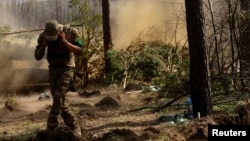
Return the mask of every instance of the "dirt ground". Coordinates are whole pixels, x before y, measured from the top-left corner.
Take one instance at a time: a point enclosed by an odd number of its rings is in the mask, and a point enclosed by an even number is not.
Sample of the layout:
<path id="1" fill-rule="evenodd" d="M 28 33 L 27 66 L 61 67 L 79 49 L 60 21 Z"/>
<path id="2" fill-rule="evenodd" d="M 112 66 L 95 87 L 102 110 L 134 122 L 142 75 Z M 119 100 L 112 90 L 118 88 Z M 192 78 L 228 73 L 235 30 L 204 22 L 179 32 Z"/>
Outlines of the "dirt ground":
<path id="1" fill-rule="evenodd" d="M 67 101 L 77 117 L 82 130 L 82 136 L 80 140 L 87 141 L 207 141 L 208 128 L 206 127 L 210 124 L 234 124 L 238 122 L 224 114 L 219 113 L 208 117 L 203 117 L 200 119 L 187 119 L 182 116 L 182 114 L 186 109 L 182 106 L 170 106 L 163 112 L 157 112 L 155 113 L 149 112 L 156 104 L 160 105 L 165 103 L 168 101 L 156 98 L 158 93 L 154 92 L 144 93 L 140 91 L 125 91 L 109 88 L 102 88 L 92 87 L 84 91 L 74 92 L 69 92 L 67 95 Z M 61 122 L 57 132 L 53 133 L 53 137 L 45 133 L 46 121 L 52 101 L 52 99 L 48 97 L 41 97 L 45 94 L 49 94 L 48 89 L 43 92 L 37 92 L 27 95 L 13 95 L 7 96 L 2 94 L 0 100 L 0 140 L 24 140 L 28 141 L 57 140 L 57 141 L 62 140 L 69 141 L 74 139 L 62 121 Z"/>

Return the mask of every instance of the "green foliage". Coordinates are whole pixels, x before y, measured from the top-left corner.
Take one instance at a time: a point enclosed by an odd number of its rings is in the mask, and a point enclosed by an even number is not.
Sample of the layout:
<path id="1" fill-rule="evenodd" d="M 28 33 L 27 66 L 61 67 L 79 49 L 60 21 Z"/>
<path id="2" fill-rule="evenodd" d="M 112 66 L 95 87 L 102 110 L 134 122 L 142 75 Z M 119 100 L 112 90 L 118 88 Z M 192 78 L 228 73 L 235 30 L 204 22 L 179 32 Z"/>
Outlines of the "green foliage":
<path id="1" fill-rule="evenodd" d="M 111 62 L 111 66 L 110 70 L 106 76 L 105 81 L 109 84 L 118 84 L 122 83 L 124 78 L 128 81 L 146 81 L 156 85 L 160 86 L 164 85 L 167 90 L 174 89 L 186 89 L 189 71 L 189 60 L 186 49 L 179 50 L 179 48 L 159 41 L 135 41 L 126 49 L 121 51 L 111 50 L 108 52 L 107 57 Z M 88 63 L 88 67 L 82 68 L 81 67 L 82 71 L 86 71 L 90 74 L 96 74 L 93 76 L 98 76 L 98 74 L 104 65 L 103 53 L 102 44 L 102 33 L 100 27 L 102 20 L 101 16 L 94 11 L 89 8 L 89 0 L 70 0 L 70 8 L 74 11 L 72 15 L 72 20 L 77 24 L 82 24 L 82 30 L 81 32 L 84 43 L 84 53 L 83 57 L 77 59 L 79 64 Z"/>
<path id="2" fill-rule="evenodd" d="M 106 74 L 106 78 L 104 83 L 108 85 L 111 85 L 109 84 L 114 83 L 119 84 L 122 80 L 123 74 L 125 69 L 124 64 L 123 58 L 122 54 L 124 53 L 114 50 L 108 50 L 107 55 L 107 59 L 111 61 L 109 62 L 112 62 L 110 67 L 109 69 L 109 73 Z"/>
<path id="3" fill-rule="evenodd" d="M 220 105 L 214 105 L 213 108 L 214 111 L 226 111 L 228 115 L 232 115 L 235 114 L 235 110 L 237 107 L 238 106 L 236 102 L 232 103 L 228 102 L 230 104 L 226 104 L 224 103 Z"/>
<path id="4" fill-rule="evenodd" d="M 71 20 L 76 24 L 80 24 L 82 30 L 80 30 L 81 38 L 83 42 L 84 46 L 83 55 L 79 57 L 76 58 L 76 63 L 79 64 L 80 68 L 76 68 L 81 72 L 88 72 L 88 74 L 91 74 L 92 79 L 93 79 L 101 75 L 101 71 L 104 65 L 103 53 L 102 38 L 102 32 L 101 28 L 102 20 L 102 16 L 95 11 L 90 9 L 89 2 L 88 0 L 70 0 L 69 2 L 70 7 L 72 10 Z M 90 76 L 86 76 L 84 77 L 88 77 Z"/>
<path id="5" fill-rule="evenodd" d="M 220 78 L 214 79 L 211 84 L 213 85 L 211 86 L 213 94 L 217 95 L 220 94 L 218 95 L 223 94 L 227 94 L 227 92 L 229 92 L 232 86 L 231 81 L 230 83 L 230 79 L 227 79 L 223 78 L 225 79 Z"/>
<path id="6" fill-rule="evenodd" d="M 108 57 L 112 63 L 111 69 L 108 80 L 112 79 L 114 83 L 115 82 L 121 83 L 122 79 L 124 76 L 124 72 L 127 70 L 128 81 L 141 81 L 148 82 L 154 85 L 163 86 L 168 90 L 177 89 L 183 89 L 187 90 L 189 70 L 189 60 L 188 55 L 186 49 L 180 50 L 176 47 L 159 41 L 150 41 L 146 42 L 142 41 L 132 43 L 126 50 L 117 51 L 113 50 L 108 53 Z"/>
<path id="7" fill-rule="evenodd" d="M 182 49 L 184 50 L 175 50 L 171 52 L 172 55 L 173 56 L 168 59 L 170 63 L 171 68 L 166 71 L 164 81 L 166 82 L 164 87 L 168 92 L 183 93 L 188 92 L 189 90 L 189 65 L 190 65 L 188 52 L 187 49 Z"/>

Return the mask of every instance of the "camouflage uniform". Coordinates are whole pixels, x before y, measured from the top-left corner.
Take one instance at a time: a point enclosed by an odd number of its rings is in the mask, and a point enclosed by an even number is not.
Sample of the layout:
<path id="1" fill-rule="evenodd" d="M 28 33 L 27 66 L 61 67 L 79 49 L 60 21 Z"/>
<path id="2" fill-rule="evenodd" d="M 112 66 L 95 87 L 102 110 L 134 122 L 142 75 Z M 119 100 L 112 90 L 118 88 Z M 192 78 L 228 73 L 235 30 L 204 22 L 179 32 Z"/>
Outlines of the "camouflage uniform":
<path id="1" fill-rule="evenodd" d="M 38 40 L 38 44 L 35 50 L 35 56 L 36 60 L 42 59 L 45 53 L 45 45 L 43 45 L 44 41 L 44 38 L 51 39 L 46 37 L 49 33 L 54 34 L 58 37 L 51 37 L 55 39 L 53 42 L 48 40 L 47 45 L 47 60 L 49 64 L 49 80 L 48 80 L 52 97 L 53 97 L 53 103 L 48 117 L 47 124 L 47 130 L 54 130 L 58 125 L 58 118 L 61 116 L 67 126 L 73 130 L 77 127 L 76 119 L 74 115 L 70 109 L 67 105 L 65 99 L 66 94 L 68 91 L 73 77 L 75 64 L 74 59 L 74 54 L 66 47 L 65 43 L 60 36 L 57 35 L 57 32 L 54 33 L 50 30 L 54 30 L 54 26 L 58 26 L 57 22 L 53 21 L 50 24 L 46 25 L 46 29 L 39 36 Z M 62 26 L 60 27 L 56 27 L 56 31 L 59 28 L 63 28 L 65 34 L 71 34 L 73 38 L 68 42 L 82 48 L 82 44 L 77 41 L 77 29 L 67 26 Z M 50 31 L 48 34 L 47 27 Z"/>

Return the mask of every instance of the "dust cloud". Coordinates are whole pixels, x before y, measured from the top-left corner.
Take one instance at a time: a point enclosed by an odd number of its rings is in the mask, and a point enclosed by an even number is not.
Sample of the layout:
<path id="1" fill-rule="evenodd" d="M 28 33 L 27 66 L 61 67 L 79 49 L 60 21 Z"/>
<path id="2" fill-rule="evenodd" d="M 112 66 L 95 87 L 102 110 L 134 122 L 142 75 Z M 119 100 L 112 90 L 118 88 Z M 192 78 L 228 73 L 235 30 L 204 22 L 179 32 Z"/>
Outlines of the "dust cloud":
<path id="1" fill-rule="evenodd" d="M 159 40 L 163 41 L 167 43 L 183 43 L 186 39 L 186 35 L 184 13 L 184 0 L 119 0 L 110 2 L 110 10 L 111 24 L 112 22 L 111 28 L 112 36 L 114 47 L 119 49 L 128 46 L 132 41 L 136 39 L 149 40 Z"/>
<path id="2" fill-rule="evenodd" d="M 52 99 L 48 100 L 38 100 L 38 95 L 34 95 L 36 94 L 25 97 L 18 97 L 18 99 L 16 98 L 19 104 L 18 110 L 25 111 L 27 113 L 32 113 L 42 110 L 46 109 L 46 105 L 47 106 L 52 104 Z"/>
<path id="3" fill-rule="evenodd" d="M 184 14 L 184 0 L 110 0 L 110 14 L 112 38 L 114 49 L 120 49 L 128 46 L 132 42 L 137 39 L 146 40 L 161 40 L 167 43 L 178 43 L 182 44 L 186 39 L 186 33 L 183 12 Z M 37 39 L 40 32 L 32 32 L 30 33 L 10 35 L 4 37 L 0 36 L 0 71 L 1 75 L 0 84 L 0 88 L 6 88 L 10 89 L 15 88 L 15 86 L 46 81 L 47 63 L 46 58 L 42 61 L 36 61 L 34 58 L 34 51 Z M 39 110 L 52 101 L 47 101 L 43 102 L 37 100 L 38 96 L 36 94 L 23 97 L 18 97 L 19 106 L 20 110 L 31 113 Z M 0 17 L 3 20 L 0 23 L 7 24 L 11 27 L 11 31 L 20 31 L 31 28 L 33 27 L 21 27 L 22 21 L 14 22 L 15 16 L 9 11 L 5 9 L 4 17 Z M 1 91 L 0 95 L 7 95 Z"/>
<path id="4" fill-rule="evenodd" d="M 184 0 L 110 0 L 110 14 L 112 38 L 114 49 L 120 49 L 128 46 L 132 42 L 139 39 L 144 40 L 160 40 L 168 43 L 181 44 L 186 41 L 186 35 L 184 15 Z M 36 61 L 34 58 L 34 51 L 38 36 L 40 32 L 31 32 L 28 33 L 9 35 L 5 37 L 0 36 L 0 72 L 1 70 L 0 90 L 2 86 L 7 86 L 24 85 L 28 83 L 35 83 L 35 79 L 38 83 L 41 79 L 44 79 L 40 81 L 46 82 L 46 70 L 48 66 L 46 59 L 42 61 Z M 32 29 L 32 27 L 23 27 L 23 21 L 18 21 L 13 20 L 17 14 L 5 8 L 6 11 L 3 11 L 7 1 L 1 1 L 3 8 L 0 10 L 4 12 L 0 18 L 2 19 L 1 24 L 9 24 L 11 29 L 12 30 L 19 31 L 25 29 Z"/>
<path id="5" fill-rule="evenodd" d="M 18 88 L 19 86 L 36 83 L 36 81 L 40 80 L 36 77 L 40 77 L 46 78 L 46 72 L 43 70 L 47 69 L 47 62 L 45 59 L 42 61 L 36 61 L 34 57 L 34 51 L 36 43 L 36 39 L 33 39 L 35 35 L 31 34 L 30 35 L 18 34 L 20 35 L 15 35 L 7 36 L 1 39 L 0 44 L 0 71 L 1 75 L 0 82 L 0 90 L 7 88 L 8 89 Z M 40 82 L 42 82 L 46 83 L 47 79 Z"/>
<path id="6" fill-rule="evenodd" d="M 34 93 L 34 94 L 27 96 L 11 95 L 10 98 L 18 103 L 15 104 L 17 105 L 13 105 L 13 113 L 12 111 L 10 115 L 10 113 L 5 115 L 6 116 L 12 116 L 17 115 L 15 116 L 25 115 L 42 111 L 46 110 L 52 103 L 52 99 L 47 99 L 39 100 L 39 93 Z M 0 104 L 0 111 L 4 112 L 3 111 L 5 108 L 5 102 L 7 101 L 7 97 L 5 96 L 0 96 L 1 99 Z M 2 114 L 0 117 L 3 116 Z"/>

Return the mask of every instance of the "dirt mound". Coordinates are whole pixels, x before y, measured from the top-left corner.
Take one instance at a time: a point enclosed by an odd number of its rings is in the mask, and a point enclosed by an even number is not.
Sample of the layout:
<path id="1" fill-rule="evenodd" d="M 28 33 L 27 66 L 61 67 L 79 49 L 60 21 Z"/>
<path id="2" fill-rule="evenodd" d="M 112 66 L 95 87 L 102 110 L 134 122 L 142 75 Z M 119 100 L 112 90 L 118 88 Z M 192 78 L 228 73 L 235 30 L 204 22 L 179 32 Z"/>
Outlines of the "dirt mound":
<path id="1" fill-rule="evenodd" d="M 99 96 L 101 94 L 100 91 L 96 90 L 92 91 L 83 90 L 85 91 L 79 91 L 78 94 L 80 96 L 88 98 L 88 97 Z"/>
<path id="2" fill-rule="evenodd" d="M 96 141 L 118 141 L 116 140 L 123 141 L 136 141 L 137 137 L 137 135 L 132 131 L 128 129 L 115 129 L 113 130 L 112 130 L 107 133 L 103 134 L 103 137 L 97 139 Z"/>
<path id="3" fill-rule="evenodd" d="M 106 97 L 105 97 L 99 102 L 95 104 L 95 107 L 97 107 L 103 110 L 110 110 L 119 109 L 120 107 L 120 105 L 116 100 L 109 96 L 108 96 Z"/>
<path id="4" fill-rule="evenodd" d="M 79 111 L 78 115 L 87 119 L 96 119 L 100 116 L 93 110 L 95 109 L 90 108 L 88 109 L 86 109 Z"/>
<path id="5" fill-rule="evenodd" d="M 190 136 L 185 140 L 190 141 L 207 141 L 207 137 L 205 133 L 204 134 L 204 129 L 202 128 L 198 128 L 197 131 L 192 134 L 190 135 L 192 136 Z"/>
<path id="6" fill-rule="evenodd" d="M 213 120 L 217 123 L 215 124 L 224 125 L 232 125 L 237 124 L 237 120 L 236 122 L 235 117 L 232 117 L 225 113 L 218 113 L 214 112 L 214 114 L 212 116 Z"/>
<path id="7" fill-rule="evenodd" d="M 157 137 L 157 134 L 159 134 L 159 131 L 156 129 L 152 127 L 148 127 L 150 128 L 144 129 L 144 133 L 143 131 L 142 135 L 137 135 L 136 133 L 129 129 L 114 129 L 108 132 L 109 133 L 104 133 L 103 136 L 97 139 L 93 140 L 94 141 L 126 141 L 144 141 L 149 139 L 153 139 Z"/>
<path id="8" fill-rule="evenodd" d="M 46 131 L 42 131 L 38 132 L 35 138 L 33 139 L 28 140 L 30 141 L 84 141 L 84 140 L 78 137 L 74 136 L 74 135 L 70 129 L 66 127 L 58 127 L 55 131 L 51 132 Z"/>
<path id="9" fill-rule="evenodd" d="M 228 125 L 242 124 L 249 125 L 250 123 L 250 103 L 246 103 L 248 104 L 239 105 L 235 110 L 235 115 L 233 116 L 231 116 L 226 113 L 221 113 L 223 112 L 217 113 L 219 112 L 214 112 L 213 117 L 214 120 L 217 124 Z"/>
<path id="10" fill-rule="evenodd" d="M 240 124 L 244 124 L 249 125 L 250 123 L 250 103 L 247 104 L 238 106 L 236 110 L 236 111 L 238 114 L 239 118 L 239 122 Z"/>

